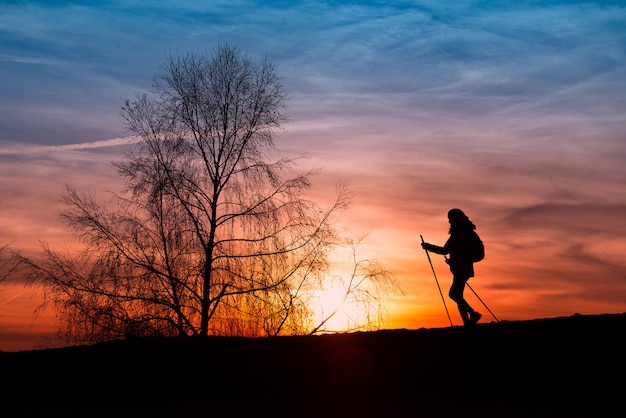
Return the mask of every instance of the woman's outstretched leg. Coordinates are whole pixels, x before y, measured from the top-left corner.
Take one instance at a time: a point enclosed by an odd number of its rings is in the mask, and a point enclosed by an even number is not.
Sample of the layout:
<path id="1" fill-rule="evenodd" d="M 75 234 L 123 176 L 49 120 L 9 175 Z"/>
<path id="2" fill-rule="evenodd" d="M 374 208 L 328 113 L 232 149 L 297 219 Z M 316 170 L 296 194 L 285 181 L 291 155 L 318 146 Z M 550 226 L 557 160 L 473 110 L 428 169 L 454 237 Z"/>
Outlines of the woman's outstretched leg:
<path id="1" fill-rule="evenodd" d="M 452 285 L 449 292 L 449 296 L 457 305 L 460 314 L 464 324 L 467 326 L 476 324 L 481 319 L 482 315 L 474 310 L 464 298 L 463 296 L 465 285 L 469 277 L 464 277 L 454 276 Z"/>

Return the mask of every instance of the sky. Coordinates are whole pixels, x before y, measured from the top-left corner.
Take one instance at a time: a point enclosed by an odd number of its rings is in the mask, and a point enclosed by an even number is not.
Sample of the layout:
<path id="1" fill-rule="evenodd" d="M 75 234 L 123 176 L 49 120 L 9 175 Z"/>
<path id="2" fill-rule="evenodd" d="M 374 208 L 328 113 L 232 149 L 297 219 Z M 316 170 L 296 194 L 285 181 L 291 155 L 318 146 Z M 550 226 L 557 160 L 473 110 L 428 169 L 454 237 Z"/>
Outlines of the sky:
<path id="1" fill-rule="evenodd" d="M 275 65 L 287 93 L 287 121 L 275 136 L 276 146 L 283 156 L 307 155 L 298 168 L 320 167 L 309 196 L 323 205 L 333 199 L 336 185 L 347 181 L 355 202 L 339 222 L 362 240 L 359 255 L 383 262 L 405 292 L 388 303 L 386 328 L 428 328 L 462 324 L 454 304 L 446 295 L 452 278 L 442 256 L 432 255 L 432 269 L 420 244 L 420 234 L 428 242 L 442 245 L 448 237 L 447 211 L 458 206 L 473 220 L 486 246 L 486 259 L 477 264 L 466 295 L 471 305 L 483 314 L 483 322 L 626 312 L 626 30 L 626 4 L 620 1 L 282 1 L 5 1 L 0 6 L 0 242 L 27 254 L 38 252 L 40 240 L 60 250 L 76 241 L 59 216 L 64 183 L 103 196 L 122 187 L 111 161 L 119 160 L 130 135 L 122 123 L 119 111 L 125 100 L 149 89 L 159 69 L 169 55 L 187 51 L 211 50 L 223 41 L 254 57 L 268 57 Z M 54 312 L 32 313 L 41 300 L 39 293 L 19 285 L 0 287 L 0 351 L 40 348 L 49 338 Z"/>

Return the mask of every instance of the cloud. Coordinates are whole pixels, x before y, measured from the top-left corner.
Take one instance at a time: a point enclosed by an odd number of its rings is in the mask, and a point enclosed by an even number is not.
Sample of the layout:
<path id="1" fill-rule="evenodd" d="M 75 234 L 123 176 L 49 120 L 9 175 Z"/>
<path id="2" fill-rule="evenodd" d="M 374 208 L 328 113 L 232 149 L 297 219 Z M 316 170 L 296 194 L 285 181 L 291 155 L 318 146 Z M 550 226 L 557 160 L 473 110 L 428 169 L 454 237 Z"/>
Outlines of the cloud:
<path id="1" fill-rule="evenodd" d="M 64 151 L 72 151 L 85 150 L 102 149 L 124 147 L 139 142 L 141 139 L 137 137 L 123 137 L 91 142 L 72 144 L 48 145 L 27 144 L 17 143 L 4 143 L 0 149 L 0 156 L 5 155 L 22 156 L 28 154 L 32 154 L 49 155 L 53 153 Z"/>
<path id="2" fill-rule="evenodd" d="M 341 107 L 353 116 L 359 109 L 352 109 L 355 99 L 337 103 L 338 95 L 353 97 L 364 94 L 407 95 L 398 104 L 420 113 L 423 109 L 457 117 L 495 113 L 504 118 L 524 112 L 527 117 L 549 114 L 576 106 L 580 113 L 601 107 L 607 111 L 605 92 L 616 91 L 616 85 L 623 87 L 623 38 L 614 29 L 625 16 L 621 8 L 587 5 L 583 8 L 547 4 L 540 8 L 524 4 L 482 8 L 470 2 L 452 5 L 398 2 L 392 4 L 310 1 L 287 5 L 240 2 L 234 5 L 163 2 L 148 6 L 143 3 L 110 2 L 88 6 L 71 3 L 53 8 L 32 2 L 29 7 L 4 6 L 5 71 L 9 72 L 11 84 L 1 86 L 13 91 L 18 105 L 14 111 L 5 106 L 3 126 L 27 119 L 27 109 L 22 110 L 19 85 L 20 74 L 30 82 L 31 98 L 84 116 L 73 123 L 85 126 L 88 137 L 62 133 L 62 126 L 56 126 L 45 136 L 31 128 L 4 129 L 5 140 L 78 142 L 122 135 L 120 124 L 114 123 L 120 103 L 138 89 L 147 88 L 159 66 L 170 51 L 211 47 L 221 40 L 232 41 L 254 55 L 267 55 L 276 60 L 291 93 L 308 95 L 311 101 L 319 101 L 318 109 Z M 39 132 L 54 124 L 50 119 L 39 118 Z M 112 127 L 99 126 L 90 114 L 96 113 Z M 305 117 L 316 117 L 314 108 L 307 108 Z M 401 109 L 389 106 L 387 114 Z M 25 116 L 13 118 L 16 110 Z"/>
<path id="3" fill-rule="evenodd" d="M 0 222 L 4 244 L 9 244 L 16 249 L 22 249 L 31 255 L 39 249 L 39 239 L 56 246 L 75 243 L 70 231 L 65 227 L 59 215 L 65 208 L 60 199 L 66 184 L 75 186 L 79 189 L 95 193 L 104 198 L 109 191 L 119 191 L 122 185 L 121 181 L 110 162 L 121 158 L 124 147 L 136 141 L 136 138 L 117 138 L 109 140 L 87 143 L 50 146 L 16 143 L 3 143 L 0 147 L 0 208 L 2 215 Z"/>

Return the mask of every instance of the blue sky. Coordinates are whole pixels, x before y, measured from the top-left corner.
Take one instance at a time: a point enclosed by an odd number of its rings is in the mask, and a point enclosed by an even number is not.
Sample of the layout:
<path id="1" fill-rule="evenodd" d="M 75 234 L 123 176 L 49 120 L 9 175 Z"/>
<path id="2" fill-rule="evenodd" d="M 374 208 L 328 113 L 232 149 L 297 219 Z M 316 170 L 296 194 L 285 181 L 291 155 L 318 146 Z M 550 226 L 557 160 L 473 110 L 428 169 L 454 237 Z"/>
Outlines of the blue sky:
<path id="1" fill-rule="evenodd" d="M 396 325 L 411 327 L 447 323 L 432 274 L 418 243 L 420 233 L 432 242 L 443 243 L 447 234 L 446 210 L 461 206 L 479 227 L 489 248 L 475 283 L 501 318 L 518 319 L 561 315 L 626 311 L 626 222 L 626 33 L 626 6 L 623 2 L 529 1 L 486 2 L 482 1 L 294 1 L 274 2 L 232 1 L 145 1 L 7 2 L 0 3 L 0 206 L 0 234 L 15 247 L 33 248 L 39 239 L 58 243 L 71 238 L 58 219 L 63 182 L 99 193 L 116 186 L 116 177 L 108 162 L 118 157 L 127 134 L 118 113 L 124 101 L 147 89 L 168 55 L 180 51 L 212 49 L 220 42 L 229 42 L 254 57 L 268 56 L 276 65 L 287 91 L 289 120 L 276 136 L 276 147 L 288 156 L 308 155 L 304 164 L 323 168 L 312 196 L 324 202 L 339 181 L 348 181 L 355 194 L 355 205 L 345 224 L 359 234 L 368 234 L 362 252 L 386 262 L 406 289 L 406 297 L 392 313 Z M 9 303 L 0 304 L 0 321 L 8 319 Z M 444 282 L 448 273 L 444 263 L 435 266 Z"/>
<path id="2" fill-rule="evenodd" d="M 117 110 L 124 99 L 150 86 L 150 82 L 167 55 L 178 50 L 212 49 L 219 40 L 233 43 L 252 55 L 266 55 L 276 62 L 295 101 L 303 94 L 332 106 L 339 96 L 348 101 L 351 95 L 365 95 L 374 102 L 378 95 L 393 101 L 407 111 L 420 110 L 465 118 L 473 114 L 514 112 L 515 116 L 557 114 L 604 117 L 624 100 L 619 87 L 623 88 L 624 18 L 623 8 L 608 3 L 546 2 L 502 2 L 496 8 L 485 2 L 463 1 L 441 6 L 441 2 L 336 2 L 160 1 L 145 7 L 146 2 L 3 2 L 1 19 L 0 88 L 4 98 L 1 111 L 2 140 L 52 144 L 85 142 L 123 135 Z"/>

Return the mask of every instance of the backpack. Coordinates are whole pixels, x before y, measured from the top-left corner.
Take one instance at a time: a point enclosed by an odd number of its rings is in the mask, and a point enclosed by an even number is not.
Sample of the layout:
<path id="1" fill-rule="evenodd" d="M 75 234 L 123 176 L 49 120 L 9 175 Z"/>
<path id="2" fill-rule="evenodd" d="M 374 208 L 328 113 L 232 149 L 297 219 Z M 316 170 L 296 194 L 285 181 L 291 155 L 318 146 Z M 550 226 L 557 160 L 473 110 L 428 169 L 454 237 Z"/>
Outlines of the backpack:
<path id="1" fill-rule="evenodd" d="M 472 262 L 478 262 L 484 259 L 485 253 L 484 243 L 475 231 L 472 235 Z"/>

